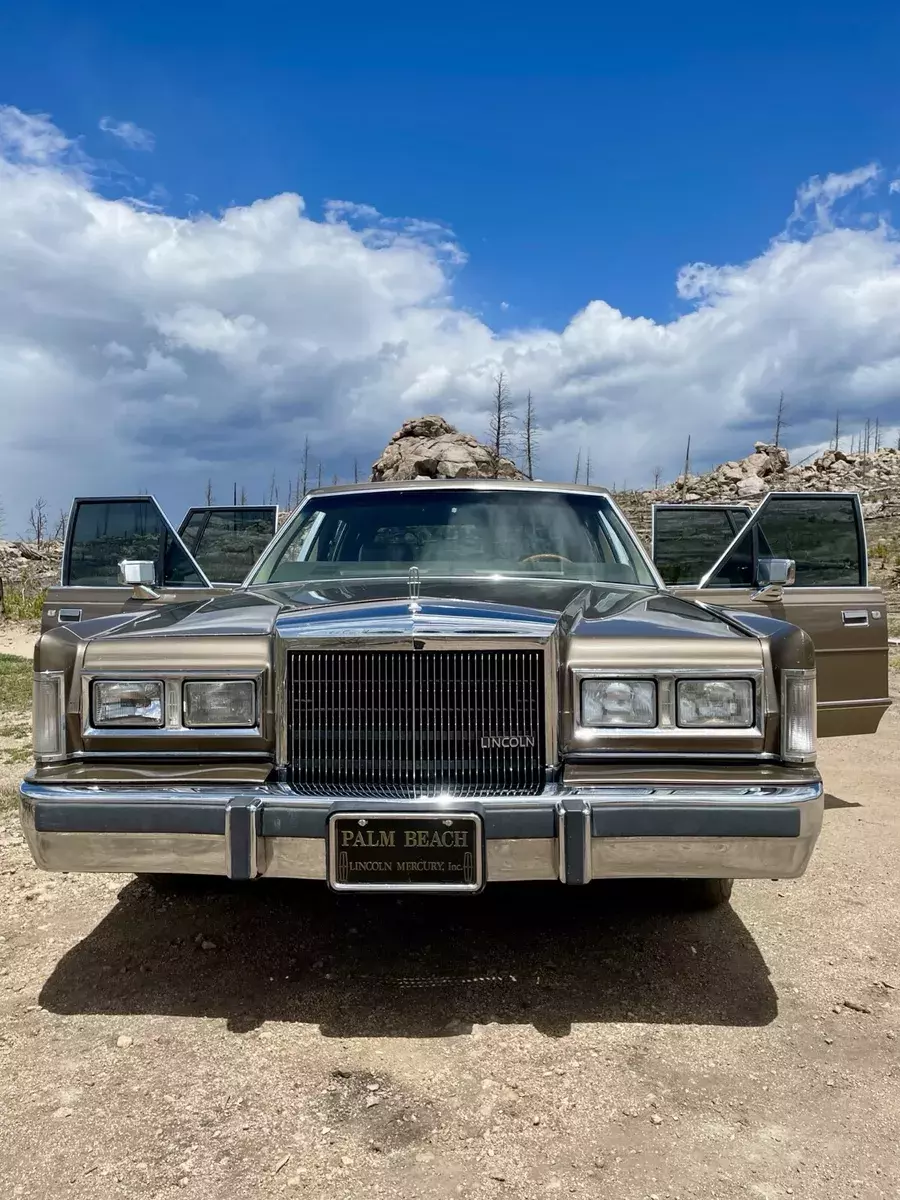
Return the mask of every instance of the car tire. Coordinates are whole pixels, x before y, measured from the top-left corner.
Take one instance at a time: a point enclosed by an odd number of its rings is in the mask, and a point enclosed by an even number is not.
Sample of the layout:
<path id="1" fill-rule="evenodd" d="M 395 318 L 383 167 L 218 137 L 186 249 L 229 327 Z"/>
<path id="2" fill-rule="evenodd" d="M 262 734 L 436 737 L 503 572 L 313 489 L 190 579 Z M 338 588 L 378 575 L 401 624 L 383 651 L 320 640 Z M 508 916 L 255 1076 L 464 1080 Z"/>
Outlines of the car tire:
<path id="1" fill-rule="evenodd" d="M 695 911 L 712 910 L 728 904 L 732 895 L 733 879 L 727 878 L 697 878 L 679 880 L 679 897 L 684 908 Z"/>

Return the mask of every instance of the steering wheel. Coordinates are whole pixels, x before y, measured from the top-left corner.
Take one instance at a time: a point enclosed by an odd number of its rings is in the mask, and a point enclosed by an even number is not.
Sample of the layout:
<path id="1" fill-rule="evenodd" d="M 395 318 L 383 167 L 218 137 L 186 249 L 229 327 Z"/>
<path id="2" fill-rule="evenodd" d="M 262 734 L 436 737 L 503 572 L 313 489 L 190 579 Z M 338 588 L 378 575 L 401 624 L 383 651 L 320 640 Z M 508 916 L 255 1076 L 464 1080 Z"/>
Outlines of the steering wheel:
<path id="1" fill-rule="evenodd" d="M 523 564 L 546 560 L 553 560 L 569 564 L 573 564 L 573 560 L 560 554 L 550 553 L 538 553 L 523 558 L 518 561 Z"/>

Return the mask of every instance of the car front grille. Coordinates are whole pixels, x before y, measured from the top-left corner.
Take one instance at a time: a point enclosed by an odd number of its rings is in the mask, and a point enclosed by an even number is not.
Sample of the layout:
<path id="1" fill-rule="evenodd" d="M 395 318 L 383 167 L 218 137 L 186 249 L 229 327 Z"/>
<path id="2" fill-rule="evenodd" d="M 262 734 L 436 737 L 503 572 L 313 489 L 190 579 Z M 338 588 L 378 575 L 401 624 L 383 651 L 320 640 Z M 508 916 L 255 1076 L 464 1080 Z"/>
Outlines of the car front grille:
<path id="1" fill-rule="evenodd" d="M 543 653 L 539 650 L 362 650 L 288 651 L 286 667 L 287 777 L 292 787 L 307 794 L 360 796 L 369 795 L 405 798 L 446 793 L 457 796 L 537 793 L 544 787 L 545 731 Z"/>

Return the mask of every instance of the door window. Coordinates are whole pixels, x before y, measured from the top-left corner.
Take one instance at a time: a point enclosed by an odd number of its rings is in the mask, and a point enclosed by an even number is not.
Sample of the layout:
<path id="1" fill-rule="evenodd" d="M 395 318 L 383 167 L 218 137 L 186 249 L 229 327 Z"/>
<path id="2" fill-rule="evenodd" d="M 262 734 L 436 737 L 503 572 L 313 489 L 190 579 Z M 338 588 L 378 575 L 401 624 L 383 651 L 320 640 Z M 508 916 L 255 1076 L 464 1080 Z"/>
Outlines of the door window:
<path id="1" fill-rule="evenodd" d="M 215 582 L 240 583 L 247 575 L 275 533 L 278 510 L 273 506 L 241 506 L 229 508 L 214 508 L 206 510 L 193 510 L 183 526 L 193 537 L 193 553 L 208 577 Z M 198 529 L 194 522 L 199 515 L 202 523 Z"/>
<path id="2" fill-rule="evenodd" d="M 108 587 L 119 586 L 119 562 L 125 559 L 154 561 L 157 579 L 162 587 L 208 587 L 207 580 L 168 522 L 152 497 L 131 498 L 85 499 L 76 501 L 73 516 L 68 526 L 63 581 L 66 586 Z"/>
<path id="3" fill-rule="evenodd" d="M 759 579 L 758 562 L 760 556 L 793 559 L 796 569 L 795 586 L 800 588 L 866 586 L 867 576 L 863 523 L 858 497 L 854 495 L 831 495 L 823 493 L 773 494 L 763 501 L 744 533 L 728 553 L 715 567 L 715 572 L 706 587 L 754 587 Z"/>
<path id="4" fill-rule="evenodd" d="M 749 519 L 750 510 L 742 506 L 713 506 L 674 505 L 654 507 L 653 556 L 656 567 L 667 585 L 684 585 L 697 584 Z"/>

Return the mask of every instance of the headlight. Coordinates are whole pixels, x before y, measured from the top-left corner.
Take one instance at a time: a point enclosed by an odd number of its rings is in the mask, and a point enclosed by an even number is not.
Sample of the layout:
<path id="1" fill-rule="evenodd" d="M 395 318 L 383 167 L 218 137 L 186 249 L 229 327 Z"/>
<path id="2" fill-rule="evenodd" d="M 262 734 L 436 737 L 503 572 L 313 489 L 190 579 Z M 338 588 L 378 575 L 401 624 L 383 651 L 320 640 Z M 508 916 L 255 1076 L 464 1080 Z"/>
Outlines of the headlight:
<path id="1" fill-rule="evenodd" d="M 700 679 L 679 681 L 677 685 L 677 725 L 686 728 L 709 728 L 713 727 L 746 728 L 752 726 L 754 717 L 753 704 L 753 684 L 748 680 Z"/>
<path id="2" fill-rule="evenodd" d="M 133 728 L 161 728 L 164 722 L 163 683 L 157 680 L 98 680 L 93 683 L 92 694 L 92 724 L 98 728 L 112 727 Z"/>
<path id="3" fill-rule="evenodd" d="M 583 679 L 581 686 L 581 722 L 583 726 L 602 727 L 649 728 L 657 725 L 656 684 L 650 680 L 604 679 Z"/>
<path id="4" fill-rule="evenodd" d="M 251 727 L 256 724 L 256 684 L 250 680 L 232 680 L 228 681 L 200 681 L 186 682 L 184 686 L 184 725 L 191 728 L 240 728 Z"/>
<path id="5" fill-rule="evenodd" d="M 816 757 L 817 707 L 815 672 L 787 669 L 782 672 L 782 695 L 781 738 L 782 758 L 789 762 L 814 762 Z"/>

